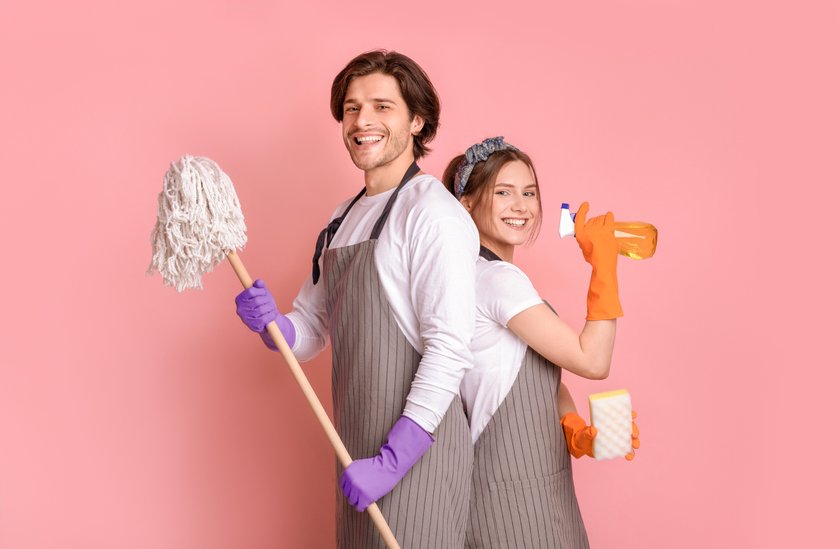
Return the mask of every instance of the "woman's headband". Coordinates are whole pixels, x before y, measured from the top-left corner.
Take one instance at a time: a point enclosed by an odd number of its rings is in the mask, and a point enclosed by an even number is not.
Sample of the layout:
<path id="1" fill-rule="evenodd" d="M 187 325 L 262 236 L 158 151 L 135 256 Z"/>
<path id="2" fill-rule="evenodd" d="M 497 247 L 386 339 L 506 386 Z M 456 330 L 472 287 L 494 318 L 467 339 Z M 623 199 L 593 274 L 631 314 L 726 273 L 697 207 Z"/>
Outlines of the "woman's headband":
<path id="1" fill-rule="evenodd" d="M 480 162 L 485 161 L 494 153 L 506 150 L 510 150 L 519 151 L 516 147 L 505 142 L 502 136 L 489 138 L 473 145 L 465 152 L 465 157 L 459 164 L 455 174 L 454 185 L 455 197 L 459 199 L 463 193 L 468 180 L 476 164 Z"/>

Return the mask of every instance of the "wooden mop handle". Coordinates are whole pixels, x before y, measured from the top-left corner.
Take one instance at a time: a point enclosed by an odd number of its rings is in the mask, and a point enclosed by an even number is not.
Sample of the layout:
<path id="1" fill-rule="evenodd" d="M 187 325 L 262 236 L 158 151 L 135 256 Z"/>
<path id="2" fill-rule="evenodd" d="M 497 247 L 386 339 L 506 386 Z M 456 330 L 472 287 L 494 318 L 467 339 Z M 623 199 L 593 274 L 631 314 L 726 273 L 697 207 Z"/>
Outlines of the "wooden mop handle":
<path id="1" fill-rule="evenodd" d="M 342 466 L 346 468 L 352 461 L 352 459 L 297 360 L 285 340 L 276 322 L 272 321 L 267 325 L 267 329 L 279 351 L 286 361 L 293 375 L 303 392 L 305 397 L 327 436 Z M 367 511 L 381 535 L 388 548 L 399 549 L 399 545 L 380 510 L 376 504 L 374 503 L 367 507 Z M 227 258 L 245 290 L 253 285 L 253 281 L 235 251 L 228 253 Z"/>

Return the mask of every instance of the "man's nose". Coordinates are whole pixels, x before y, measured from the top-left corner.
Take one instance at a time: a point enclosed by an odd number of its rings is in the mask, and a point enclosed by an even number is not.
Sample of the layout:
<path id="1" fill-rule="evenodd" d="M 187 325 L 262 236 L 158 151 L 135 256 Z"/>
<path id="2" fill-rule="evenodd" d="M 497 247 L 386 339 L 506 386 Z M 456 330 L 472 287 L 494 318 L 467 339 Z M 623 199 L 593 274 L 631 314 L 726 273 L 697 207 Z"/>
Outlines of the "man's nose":
<path id="1" fill-rule="evenodd" d="M 372 106 L 362 105 L 359 109 L 356 121 L 357 125 L 361 128 L 371 125 L 374 119 L 374 112 Z"/>

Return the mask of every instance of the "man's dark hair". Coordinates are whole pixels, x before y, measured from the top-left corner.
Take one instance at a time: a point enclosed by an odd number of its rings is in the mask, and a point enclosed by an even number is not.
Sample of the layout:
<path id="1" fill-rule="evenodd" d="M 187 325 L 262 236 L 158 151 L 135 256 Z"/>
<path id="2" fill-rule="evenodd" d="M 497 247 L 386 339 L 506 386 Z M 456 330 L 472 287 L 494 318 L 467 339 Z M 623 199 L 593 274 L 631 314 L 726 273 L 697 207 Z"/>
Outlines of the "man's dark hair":
<path id="1" fill-rule="evenodd" d="M 413 152 L 415 158 L 421 158 L 431 151 L 426 145 L 434 138 L 438 127 L 440 114 L 440 103 L 437 93 L 428 76 L 419 65 L 407 56 L 393 51 L 377 50 L 361 54 L 352 60 L 347 65 L 335 78 L 332 85 L 330 104 L 333 117 L 340 122 L 343 118 L 346 92 L 353 79 L 375 73 L 379 73 L 391 76 L 397 80 L 402 96 L 406 103 L 411 117 L 420 116 L 424 122 L 423 127 L 413 139 Z"/>

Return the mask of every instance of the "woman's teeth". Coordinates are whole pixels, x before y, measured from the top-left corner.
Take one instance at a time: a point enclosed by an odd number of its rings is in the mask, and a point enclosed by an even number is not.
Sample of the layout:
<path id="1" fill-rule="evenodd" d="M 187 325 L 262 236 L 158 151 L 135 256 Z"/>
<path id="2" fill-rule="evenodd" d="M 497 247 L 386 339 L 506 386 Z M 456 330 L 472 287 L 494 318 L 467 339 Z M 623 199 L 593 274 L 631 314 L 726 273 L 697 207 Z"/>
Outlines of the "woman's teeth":
<path id="1" fill-rule="evenodd" d="M 379 141 L 383 138 L 380 136 L 367 136 L 363 137 L 356 137 L 355 140 L 357 144 L 362 145 L 360 144 L 374 143 Z"/>
<path id="2" fill-rule="evenodd" d="M 526 221 L 523 219 L 503 219 L 503 222 L 509 225 L 514 226 L 524 226 Z"/>

